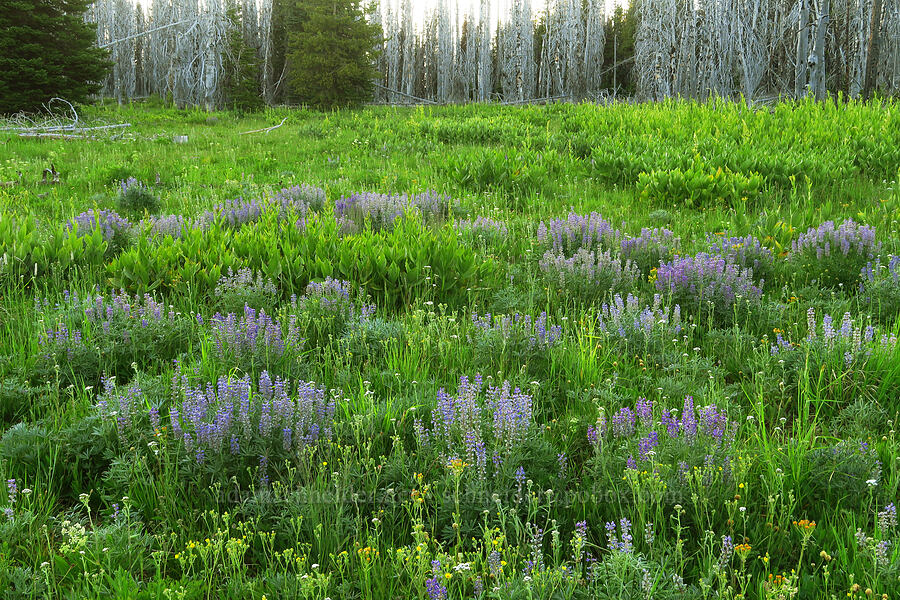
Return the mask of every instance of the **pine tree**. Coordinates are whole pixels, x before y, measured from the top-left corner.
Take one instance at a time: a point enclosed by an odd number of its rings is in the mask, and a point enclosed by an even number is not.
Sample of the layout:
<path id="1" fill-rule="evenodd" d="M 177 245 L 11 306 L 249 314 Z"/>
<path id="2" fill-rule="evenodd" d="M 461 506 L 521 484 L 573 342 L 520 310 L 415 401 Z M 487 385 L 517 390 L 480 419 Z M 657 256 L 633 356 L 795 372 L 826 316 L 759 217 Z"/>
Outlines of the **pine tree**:
<path id="1" fill-rule="evenodd" d="M 94 46 L 96 35 L 92 26 L 84 23 L 83 16 L 88 6 L 87 0 L 0 0 L 0 114 L 35 110 L 54 97 L 61 97 L 73 102 L 82 102 L 100 89 L 110 67 L 106 52 Z"/>
<path id="2" fill-rule="evenodd" d="M 358 0 L 301 0 L 295 2 L 291 22 L 297 25 L 288 28 L 287 45 L 287 80 L 293 97 L 300 102 L 313 106 L 326 108 L 358 104 L 372 98 L 374 81 L 379 77 L 375 64 L 382 34 L 381 28 L 367 20 Z"/>

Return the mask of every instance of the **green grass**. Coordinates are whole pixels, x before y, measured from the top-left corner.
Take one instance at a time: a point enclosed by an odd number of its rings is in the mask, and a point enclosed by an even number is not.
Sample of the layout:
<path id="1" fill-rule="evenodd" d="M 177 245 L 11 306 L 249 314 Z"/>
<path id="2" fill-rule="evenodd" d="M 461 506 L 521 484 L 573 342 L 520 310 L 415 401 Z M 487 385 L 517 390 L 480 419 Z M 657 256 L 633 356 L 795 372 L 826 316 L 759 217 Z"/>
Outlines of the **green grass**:
<path id="1" fill-rule="evenodd" d="M 374 108 L 332 113 L 279 109 L 248 115 L 174 110 L 150 105 L 79 107 L 88 124 L 130 122 L 132 127 L 86 140 L 35 140 L 4 133 L 0 195 L 0 479 L 16 481 L 1 487 L 0 587 L 4 597 L 463 598 L 539 598 L 868 598 L 900 592 L 900 530 L 885 511 L 899 493 L 900 283 L 895 255 L 900 254 L 900 105 L 798 103 L 757 110 L 740 104 L 668 102 L 648 105 L 510 107 Z M 643 228 L 667 228 L 674 239 L 653 260 L 706 252 L 720 235 L 759 239 L 767 282 L 738 292 L 658 288 L 662 265 L 632 275 L 619 241 L 640 235 Z M 134 176 L 160 201 L 156 215 L 181 215 L 190 221 L 223 202 L 257 200 L 263 210 L 248 223 L 194 221 L 173 238 L 137 226 L 113 241 L 66 225 L 85 209 L 113 209 L 134 223 L 153 216 L 119 208 L 120 183 Z M 537 230 L 570 213 L 600 213 L 615 232 L 558 260 L 586 260 L 599 271 L 547 272 L 554 252 Z M 876 246 L 823 259 L 791 248 L 809 228 L 850 218 L 875 229 Z M 359 209 L 336 219 L 335 206 L 357 193 L 443 195 L 445 199 L 387 224 Z M 279 191 L 304 183 L 325 190 L 324 206 L 279 208 Z M 315 383 L 268 405 L 267 377 Z M 243 303 L 264 335 L 249 344 L 238 333 Z M 466 230 L 457 219 L 503 221 L 504 229 Z M 251 269 L 255 277 L 224 286 L 229 270 Z M 682 414 L 689 396 L 698 411 L 697 433 Z M 230 423 L 227 435 L 205 434 L 201 422 Z M 652 415 L 632 417 L 640 397 L 653 402 Z M 42 170 L 54 165 L 61 183 L 40 184 Z M 448 429 L 436 424 L 452 405 L 458 413 Z"/>

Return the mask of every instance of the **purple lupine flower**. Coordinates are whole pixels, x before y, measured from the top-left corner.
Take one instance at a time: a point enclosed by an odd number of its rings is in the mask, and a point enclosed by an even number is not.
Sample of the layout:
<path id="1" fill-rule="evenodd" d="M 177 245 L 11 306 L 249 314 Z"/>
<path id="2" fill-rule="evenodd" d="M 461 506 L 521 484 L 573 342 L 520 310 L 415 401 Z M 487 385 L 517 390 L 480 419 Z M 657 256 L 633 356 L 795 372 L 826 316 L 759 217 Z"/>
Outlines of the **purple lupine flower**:
<path id="1" fill-rule="evenodd" d="M 891 540 L 882 540 L 875 544 L 874 551 L 877 565 L 881 568 L 887 568 L 891 563 L 891 554 L 890 552 Z"/>
<path id="2" fill-rule="evenodd" d="M 556 253 L 566 256 L 573 256 L 578 250 L 583 249 L 590 251 L 604 247 L 608 249 L 618 246 L 622 236 L 622 232 L 616 229 L 598 213 L 593 212 L 588 215 L 580 215 L 572 211 L 566 219 L 552 219 L 548 225 L 540 222 L 537 232 L 538 242 Z"/>
<path id="3" fill-rule="evenodd" d="M 124 239 L 131 227 L 129 221 L 111 210 L 101 210 L 95 211 L 91 209 L 74 217 L 68 224 L 68 229 L 76 229 L 79 236 L 91 235 L 96 228 L 100 230 L 104 241 L 111 243 Z"/>
<path id="4" fill-rule="evenodd" d="M 509 235 L 509 231 L 505 222 L 482 216 L 480 216 L 473 220 L 468 219 L 458 220 L 453 224 L 457 231 L 471 239 L 478 240 L 482 240 L 488 243 L 492 243 L 502 241 L 507 239 Z"/>
<path id="5" fill-rule="evenodd" d="M 587 540 L 588 530 L 587 522 L 583 520 L 575 523 L 575 533 L 583 540 Z"/>
<path id="6" fill-rule="evenodd" d="M 646 461 L 650 459 L 651 454 L 658 445 L 658 435 L 656 431 L 650 431 L 646 437 L 642 438 L 639 442 L 639 457 L 641 461 Z"/>
<path id="7" fill-rule="evenodd" d="M 631 553 L 633 548 L 633 540 L 631 532 L 631 523 L 626 517 L 622 517 L 619 522 L 620 538 L 619 550 L 624 553 Z"/>
<path id="8" fill-rule="evenodd" d="M 697 433 L 697 421 L 694 406 L 693 396 L 686 396 L 684 402 L 681 418 L 681 430 L 689 444 L 693 445 L 696 439 Z"/>
<path id="9" fill-rule="evenodd" d="M 694 256 L 676 256 L 672 261 L 661 263 L 657 271 L 656 288 L 662 293 L 671 294 L 672 300 L 684 308 L 689 307 L 696 312 L 704 311 L 709 306 L 713 306 L 715 316 L 720 319 L 732 316 L 734 305 L 741 299 L 756 304 L 760 303 L 762 295 L 761 282 L 759 287 L 754 282 L 752 270 L 730 263 L 722 256 L 704 253 L 700 253 Z"/>
<path id="10" fill-rule="evenodd" d="M 627 407 L 622 407 L 612 418 L 612 432 L 614 437 L 628 437 L 633 435 L 635 427 L 635 416 L 633 411 Z"/>
<path id="11" fill-rule="evenodd" d="M 652 547 L 655 540 L 655 533 L 654 524 L 651 522 L 646 522 L 644 530 L 644 541 L 648 547 Z"/>
<path id="12" fill-rule="evenodd" d="M 636 237 L 625 237 L 620 244 L 621 254 L 623 258 L 631 260 L 638 265 L 642 272 L 647 273 L 653 268 L 659 265 L 661 261 L 666 260 L 679 248 L 680 238 L 676 237 L 673 232 L 665 228 L 656 228 L 652 229 L 642 228 L 640 235 Z"/>
<path id="13" fill-rule="evenodd" d="M 342 197 L 335 202 L 335 215 L 344 230 L 348 232 L 358 231 L 367 224 L 375 231 L 393 229 L 396 221 L 407 214 L 416 214 L 425 222 L 448 218 L 453 201 L 448 197 L 439 195 L 435 192 L 426 192 L 410 197 L 406 195 L 389 195 L 373 193 L 357 193 L 347 197 Z"/>
<path id="14" fill-rule="evenodd" d="M 565 452 L 563 452 L 558 454 L 557 458 L 558 466 L 558 477 L 560 480 L 564 480 L 566 475 L 566 469 L 568 460 Z"/>
<path id="15" fill-rule="evenodd" d="M 671 438 L 677 438 L 679 433 L 680 425 L 678 421 L 669 409 L 664 409 L 661 416 L 661 424 L 665 426 L 668 434 Z"/>
<path id="16" fill-rule="evenodd" d="M 751 235 L 740 237 L 726 236 L 708 236 L 707 240 L 710 244 L 710 252 L 721 256 L 729 263 L 737 265 L 744 269 L 750 269 L 756 279 L 764 279 L 772 273 L 775 265 L 775 257 L 771 250 L 762 244 L 760 240 Z"/>
<path id="17" fill-rule="evenodd" d="M 8 500 L 11 506 L 16 503 L 18 490 L 17 483 L 15 479 L 7 479 L 7 486 Z"/>
<path id="18" fill-rule="evenodd" d="M 897 527 L 898 522 L 897 517 L 897 508 L 893 502 L 885 506 L 883 510 L 877 513 L 877 519 L 879 528 L 883 533 Z"/>
<path id="19" fill-rule="evenodd" d="M 663 306 L 661 294 L 655 294 L 652 304 L 646 305 L 631 293 L 624 299 L 617 293 L 609 303 L 604 303 L 597 318 L 600 331 L 606 336 L 633 344 L 648 343 L 656 333 L 660 339 L 670 339 L 681 331 L 680 307 L 676 305 L 669 307 Z"/>
<path id="20" fill-rule="evenodd" d="M 587 298 L 602 297 L 608 292 L 629 289 L 635 286 L 641 278 L 639 267 L 629 260 L 613 255 L 611 251 L 597 251 L 581 248 L 571 256 L 552 250 L 547 250 L 539 262 L 539 268 L 548 282 L 558 288 Z"/>
<path id="21" fill-rule="evenodd" d="M 496 550 L 492 550 L 488 557 L 488 563 L 490 574 L 495 578 L 499 577 L 502 570 L 502 561 L 500 553 Z"/>
<path id="22" fill-rule="evenodd" d="M 637 401 L 635 407 L 635 412 L 644 427 L 650 427 L 653 423 L 653 404 L 652 400 L 647 400 L 646 398 L 640 397 Z"/>
<path id="23" fill-rule="evenodd" d="M 733 554 L 734 546 L 731 536 L 723 535 L 722 538 L 722 544 L 719 558 L 717 562 L 717 569 L 720 571 L 724 569 L 729 563 Z"/>

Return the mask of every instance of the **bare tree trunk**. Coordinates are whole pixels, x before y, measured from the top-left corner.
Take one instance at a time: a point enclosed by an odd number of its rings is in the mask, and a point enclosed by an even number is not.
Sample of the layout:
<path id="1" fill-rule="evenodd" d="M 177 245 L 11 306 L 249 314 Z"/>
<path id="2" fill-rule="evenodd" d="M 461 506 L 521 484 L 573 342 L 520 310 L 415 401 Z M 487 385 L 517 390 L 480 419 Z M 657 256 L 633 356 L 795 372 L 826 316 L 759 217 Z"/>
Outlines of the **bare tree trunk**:
<path id="1" fill-rule="evenodd" d="M 816 35 L 814 49 L 811 58 L 810 90 L 814 95 L 817 101 L 822 102 L 825 98 L 826 93 L 825 70 L 825 37 L 829 22 L 829 18 L 830 0 L 820 0 L 821 4 L 819 8 L 816 29 Z"/>
<path id="2" fill-rule="evenodd" d="M 881 44 L 882 6 L 882 0 L 874 0 L 872 8 L 867 49 L 867 61 L 863 97 L 867 99 L 871 98 L 873 92 L 877 82 L 877 70 Z"/>
<path id="3" fill-rule="evenodd" d="M 808 67 L 808 4 L 810 0 L 800 0 L 799 8 L 800 6 L 798 21 L 798 38 L 796 62 L 795 96 L 798 98 L 807 94 L 807 87 L 808 77 L 807 73 Z"/>

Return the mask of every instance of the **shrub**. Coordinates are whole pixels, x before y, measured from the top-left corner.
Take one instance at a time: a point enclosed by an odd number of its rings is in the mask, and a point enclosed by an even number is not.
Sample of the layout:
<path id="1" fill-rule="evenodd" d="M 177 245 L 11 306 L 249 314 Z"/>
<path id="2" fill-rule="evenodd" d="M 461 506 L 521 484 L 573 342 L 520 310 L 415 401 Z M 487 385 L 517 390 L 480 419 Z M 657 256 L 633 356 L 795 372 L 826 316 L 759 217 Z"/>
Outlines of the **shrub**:
<path id="1" fill-rule="evenodd" d="M 681 412 L 660 408 L 651 400 L 639 397 L 633 408 L 626 405 L 610 416 L 601 407 L 596 422 L 588 427 L 587 434 L 588 442 L 593 451 L 593 456 L 588 462 L 588 468 L 602 481 L 616 490 L 624 478 L 632 488 L 657 482 L 668 488 L 667 501 L 673 504 L 687 499 L 700 488 L 719 487 L 733 481 L 734 456 L 733 443 L 739 428 L 737 423 L 729 419 L 727 410 L 719 408 L 715 403 L 696 409 L 693 397 L 688 396 L 684 400 Z"/>
<path id="2" fill-rule="evenodd" d="M 567 294 L 571 294 L 584 301 L 589 302 L 602 297 L 611 292 L 628 292 L 641 280 L 640 272 L 637 266 L 629 260 L 613 256 L 610 251 L 589 251 L 582 247 L 570 259 L 549 249 L 541 259 L 539 266 L 548 284 Z"/>
<path id="3" fill-rule="evenodd" d="M 733 172 L 726 167 L 710 172 L 709 168 L 696 162 L 684 170 L 677 168 L 669 170 L 655 170 L 639 173 L 637 186 L 642 196 L 661 202 L 672 202 L 698 208 L 716 204 L 730 204 L 743 199 L 752 199 L 757 195 L 763 185 L 763 178 L 757 173 L 746 174 Z"/>
<path id="4" fill-rule="evenodd" d="M 278 297 L 278 290 L 272 280 L 244 266 L 235 273 L 230 267 L 227 274 L 221 277 L 214 291 L 216 302 L 221 312 L 226 313 L 243 311 L 245 305 L 258 310 L 273 307 Z"/>
<path id="5" fill-rule="evenodd" d="M 856 285 L 859 281 L 861 271 L 879 252 L 881 245 L 876 239 L 875 228 L 860 224 L 848 218 L 837 227 L 833 221 L 828 221 L 816 228 L 810 228 L 793 242 L 789 259 L 795 267 L 801 279 L 816 281 L 822 286 L 835 288 L 844 287 L 856 289 Z"/>
<path id="6" fill-rule="evenodd" d="M 310 282 L 307 286 L 305 294 L 299 298 L 292 298 L 289 311 L 312 347 L 326 344 L 333 338 L 339 338 L 350 325 L 357 325 L 375 315 L 376 306 L 364 302 L 365 298 L 361 291 L 354 292 L 351 283 L 326 277 L 322 282 Z"/>
<path id="7" fill-rule="evenodd" d="M 480 216 L 475 219 L 463 219 L 457 220 L 453 225 L 463 239 L 470 244 L 482 248 L 501 247 L 509 238 L 509 230 L 505 222 L 487 217 Z"/>
<path id="8" fill-rule="evenodd" d="M 875 318 L 884 325 L 892 325 L 900 315 L 900 256 L 889 256 L 887 264 L 883 264 L 880 260 L 868 263 L 861 274 L 861 301 L 871 309 Z"/>
<path id="9" fill-rule="evenodd" d="M 150 190 L 147 186 L 133 177 L 129 177 L 128 179 L 120 182 L 120 190 L 118 198 L 118 207 L 124 212 L 133 214 L 152 213 L 157 211 L 160 205 L 159 200 Z"/>
<path id="10" fill-rule="evenodd" d="M 117 387 L 112 379 L 105 379 L 103 393 L 97 407 L 102 418 L 115 423 L 120 442 L 126 447 L 147 447 L 148 442 L 155 441 L 161 446 L 175 451 L 190 469 L 216 469 L 212 476 L 244 475 L 249 467 L 260 467 L 259 476 L 264 483 L 268 481 L 268 467 L 280 465 L 282 458 L 295 458 L 304 454 L 305 449 L 331 439 L 335 412 L 334 396 L 312 382 L 291 382 L 277 378 L 273 380 L 265 370 L 254 385 L 248 374 L 238 380 L 221 377 L 213 384 L 193 386 L 179 369 L 173 381 L 173 394 L 167 420 L 157 407 L 148 401 L 139 387 L 133 386 L 126 390 Z"/>
<path id="11" fill-rule="evenodd" d="M 723 324 L 735 318 L 735 308 L 746 303 L 752 307 L 757 307 L 761 304 L 762 290 L 754 284 L 751 271 L 726 261 L 725 257 L 704 253 L 700 253 L 694 256 L 675 257 L 672 261 L 661 264 L 656 274 L 656 289 L 668 296 L 669 301 L 694 314 L 709 313 L 716 324 Z"/>
<path id="12" fill-rule="evenodd" d="M 566 219 L 553 219 L 546 226 L 543 221 L 538 225 L 537 235 L 538 243 L 556 253 L 569 258 L 581 249 L 592 251 L 598 249 L 617 249 L 623 234 L 614 227 L 598 213 L 593 212 L 588 215 L 580 215 L 572 211 Z"/>
<path id="13" fill-rule="evenodd" d="M 680 238 L 676 237 L 671 230 L 664 228 L 656 228 L 652 229 L 642 228 L 640 235 L 636 237 L 625 237 L 620 244 L 622 257 L 630 260 L 636 264 L 643 274 L 648 275 L 652 269 L 658 267 L 662 261 L 669 259 L 680 246 Z"/>
<path id="14" fill-rule="evenodd" d="M 304 213 L 307 211 L 320 212 L 324 206 L 326 199 L 325 191 L 321 188 L 304 183 L 287 188 L 283 188 L 273 196 L 272 203 L 286 210 L 290 207 L 300 210 L 301 207 L 305 207 Z"/>
<path id="15" fill-rule="evenodd" d="M 709 235 L 707 240 L 710 244 L 710 252 L 723 257 L 728 263 L 736 265 L 742 268 L 751 270 L 755 281 L 759 281 L 761 287 L 764 282 L 772 280 L 775 268 L 775 257 L 771 250 L 762 244 L 758 239 L 751 235 L 741 237 L 734 237 L 726 236 L 713 238 Z"/>
<path id="16" fill-rule="evenodd" d="M 518 313 L 511 315 L 471 314 L 473 327 L 470 340 L 474 347 L 476 362 L 488 368 L 495 365 L 505 365 L 514 371 L 526 365 L 532 375 L 545 373 L 549 365 L 551 349 L 562 344 L 564 340 L 562 327 L 549 322 L 546 311 L 535 317 Z"/>
<path id="17" fill-rule="evenodd" d="M 63 302 L 53 307 L 46 301 L 37 303 L 36 309 L 44 324 L 44 329 L 38 339 L 40 353 L 35 366 L 35 375 L 43 380 L 49 378 L 57 365 L 62 367 L 60 374 L 66 381 L 73 382 L 74 377 L 82 377 L 87 382 L 99 383 L 100 372 L 105 371 L 123 376 L 133 371 L 132 364 L 145 367 L 158 362 L 168 363 L 190 345 L 195 333 L 191 316 L 179 313 L 148 295 L 131 297 L 123 292 L 116 292 L 110 298 L 98 293 L 81 297 L 76 293 L 66 293 Z"/>
<path id="18" fill-rule="evenodd" d="M 662 353 L 667 346 L 671 345 L 671 340 L 681 333 L 682 327 L 680 305 L 664 306 L 661 294 L 655 294 L 652 304 L 643 303 L 639 298 L 629 293 L 624 300 L 620 294 L 616 294 L 609 303 L 604 303 L 597 317 L 598 326 L 603 336 L 621 345 L 621 354 L 629 355 L 639 350 Z"/>
<path id="19" fill-rule="evenodd" d="M 141 221 L 140 230 L 146 232 L 147 236 L 153 238 L 169 236 L 174 239 L 178 239 L 182 237 L 185 228 L 193 227 L 193 222 L 181 215 L 170 214 L 161 216 L 152 216 Z"/>
<path id="20" fill-rule="evenodd" d="M 107 242 L 107 255 L 115 255 L 128 246 L 130 242 L 129 236 L 131 225 L 128 220 L 120 216 L 116 212 L 109 210 L 97 210 L 90 209 L 74 217 L 68 224 L 69 229 L 75 231 L 79 237 L 90 236 L 95 229 L 101 230 L 103 239 Z"/>
<path id="21" fill-rule="evenodd" d="M 430 191 L 412 196 L 371 193 L 356 193 L 346 197 L 341 197 L 335 204 L 335 214 L 345 231 L 349 233 L 357 232 L 367 225 L 374 231 L 392 230 L 396 221 L 408 213 L 417 213 L 424 223 L 444 220 L 449 216 L 452 209 L 452 200 L 446 196 L 441 196 L 434 192 Z"/>
<path id="22" fill-rule="evenodd" d="M 442 463 L 451 469 L 462 470 L 471 465 L 479 480 L 496 475 L 507 460 L 518 458 L 534 428 L 532 397 L 505 381 L 498 386 L 485 386 L 481 376 L 477 375 L 471 380 L 466 376 L 460 377 L 456 396 L 451 396 L 442 387 L 437 394 L 437 405 L 430 414 L 431 430 L 427 429 L 423 421 L 417 418 L 414 423 L 416 440 L 420 450 L 434 452 Z"/>
<path id="23" fill-rule="evenodd" d="M 293 317 L 285 327 L 262 310 L 258 311 L 246 305 L 241 314 L 229 313 L 223 316 L 217 312 L 210 321 L 212 338 L 219 363 L 228 367 L 237 367 L 248 373 L 256 373 L 263 369 L 274 370 L 290 365 L 300 352 L 304 343 Z"/>

